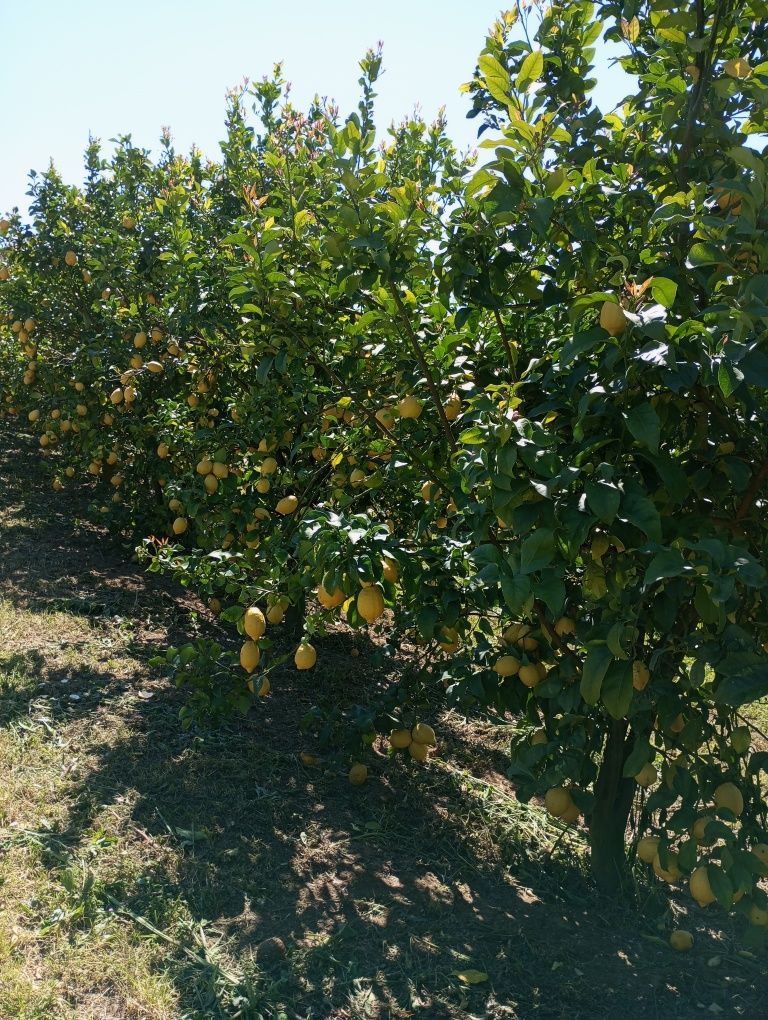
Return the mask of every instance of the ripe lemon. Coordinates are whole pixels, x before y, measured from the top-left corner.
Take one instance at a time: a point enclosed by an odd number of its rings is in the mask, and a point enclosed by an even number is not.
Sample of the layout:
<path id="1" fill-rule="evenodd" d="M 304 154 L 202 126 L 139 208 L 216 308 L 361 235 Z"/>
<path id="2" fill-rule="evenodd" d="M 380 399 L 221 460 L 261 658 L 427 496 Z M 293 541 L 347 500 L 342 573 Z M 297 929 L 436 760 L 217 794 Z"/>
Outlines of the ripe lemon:
<path id="1" fill-rule="evenodd" d="M 357 597 L 357 608 L 359 613 L 368 624 L 372 624 L 377 619 L 381 616 L 384 610 L 384 600 L 382 592 L 378 585 L 372 585 L 368 587 L 362 588 Z"/>
<path id="2" fill-rule="evenodd" d="M 287 599 L 281 599 L 269 607 L 267 614 L 267 621 L 271 624 L 279 624 L 283 622 L 285 615 L 286 608 L 290 604 Z"/>
<path id="3" fill-rule="evenodd" d="M 147 342 L 147 338 L 146 334 L 142 331 L 135 333 L 133 340 L 134 348 L 140 349 L 144 347 Z"/>
<path id="4" fill-rule="evenodd" d="M 687 931 L 678 929 L 671 933 L 669 941 L 672 948 L 678 951 L 689 951 L 693 946 L 694 942 L 693 935 Z"/>
<path id="5" fill-rule="evenodd" d="M 636 783 L 641 787 L 646 788 L 655 784 L 658 780 L 658 774 L 656 768 L 648 761 L 634 777 Z"/>
<path id="6" fill-rule="evenodd" d="M 575 634 L 576 628 L 575 621 L 568 617 L 562 616 L 554 623 L 554 631 L 558 637 L 563 637 Z"/>
<path id="7" fill-rule="evenodd" d="M 248 673 L 252 673 L 259 663 L 261 653 L 259 647 L 251 640 L 246 640 L 243 644 L 240 651 L 240 663 L 243 669 Z"/>
<path id="8" fill-rule="evenodd" d="M 696 901 L 700 907 L 704 907 L 714 902 L 716 897 L 711 887 L 706 866 L 702 865 L 693 870 L 689 880 L 689 889 L 692 896 Z"/>
<path id="9" fill-rule="evenodd" d="M 637 845 L 637 855 L 640 860 L 647 864 L 652 864 L 657 854 L 660 838 L 657 836 L 650 835 L 640 839 Z"/>
<path id="10" fill-rule="evenodd" d="M 428 724 L 420 722 L 412 727 L 411 734 L 412 740 L 417 743 L 423 744 L 429 746 L 436 746 L 436 735 L 434 729 Z"/>
<path id="11" fill-rule="evenodd" d="M 627 327 L 627 320 L 622 308 L 618 303 L 611 301 L 605 301 L 601 309 L 600 316 L 600 326 L 608 332 L 612 337 L 617 337 L 624 333 Z"/>
<path id="12" fill-rule="evenodd" d="M 677 854 L 671 851 L 667 853 L 668 865 L 666 868 L 662 865 L 658 851 L 655 855 L 652 863 L 655 874 L 661 879 L 669 883 L 673 883 L 679 880 L 681 876 L 681 872 L 677 864 Z"/>
<path id="13" fill-rule="evenodd" d="M 345 601 L 345 594 L 340 588 L 329 594 L 321 582 L 317 594 L 318 600 L 323 607 L 329 609 L 335 608 L 340 605 Z"/>
<path id="14" fill-rule="evenodd" d="M 571 808 L 573 802 L 570 793 L 564 787 L 553 787 L 546 791 L 544 800 L 547 811 L 555 817 L 560 817 Z"/>
<path id="15" fill-rule="evenodd" d="M 540 682 L 542 678 L 537 664 L 530 663 L 521 666 L 517 674 L 524 685 L 529 688 L 533 688 Z"/>
<path id="16" fill-rule="evenodd" d="M 135 227 L 135 220 L 129 215 L 124 215 L 121 221 L 122 227 L 126 230 L 133 230 Z"/>
<path id="17" fill-rule="evenodd" d="M 298 497 L 292 494 L 282 498 L 275 507 L 276 511 L 282 515 L 289 515 L 295 512 L 298 507 Z"/>
<path id="18" fill-rule="evenodd" d="M 186 532 L 188 527 L 188 522 L 186 518 L 182 517 L 177 517 L 173 522 L 172 528 L 175 535 L 180 535 Z"/>
<path id="19" fill-rule="evenodd" d="M 391 731 L 389 738 L 390 747 L 397 749 L 406 749 L 412 742 L 412 737 L 410 731 L 406 729 L 399 729 Z"/>
<path id="20" fill-rule="evenodd" d="M 217 491 L 219 483 L 215 475 L 211 473 L 211 474 L 205 476 L 204 481 L 204 486 L 208 494 L 212 495 Z"/>
<path id="21" fill-rule="evenodd" d="M 427 760 L 429 752 L 429 748 L 427 744 L 412 741 L 408 746 L 408 752 L 411 758 L 418 761 L 423 762 Z"/>
<path id="22" fill-rule="evenodd" d="M 574 824 L 581 814 L 579 807 L 573 802 L 560 817 L 560 820 L 568 825 Z"/>
<path id="23" fill-rule="evenodd" d="M 704 815 L 696 819 L 692 828 L 692 836 L 698 841 L 702 841 L 705 837 L 706 828 L 708 824 L 712 819 L 709 815 Z"/>
<path id="24" fill-rule="evenodd" d="M 416 419 L 421 415 L 423 408 L 422 402 L 412 395 L 407 395 L 399 401 L 397 408 L 400 417 L 406 419 Z"/>
<path id="25" fill-rule="evenodd" d="M 78 255 L 73 251 L 70 250 L 65 253 L 64 260 L 67 266 L 72 267 L 76 266 L 78 261 Z"/>
<path id="26" fill-rule="evenodd" d="M 316 663 L 317 655 L 315 648 L 309 642 L 302 642 L 298 647 L 295 654 L 294 661 L 297 669 L 302 670 L 307 670 L 313 668 Z"/>
<path id="27" fill-rule="evenodd" d="M 421 485 L 421 496 L 426 502 L 430 502 L 438 498 L 441 492 L 439 487 L 435 482 L 427 481 Z"/>
<path id="28" fill-rule="evenodd" d="M 446 653 L 451 654 L 459 649 L 460 643 L 459 633 L 454 628 L 448 627 L 442 627 L 438 639 L 438 643 L 441 649 Z"/>
<path id="29" fill-rule="evenodd" d="M 308 752 L 300 752 L 299 756 L 300 762 L 306 766 L 315 766 L 320 763 L 320 759 L 318 755 Z"/>
<path id="30" fill-rule="evenodd" d="M 713 793 L 713 802 L 718 809 L 727 809 L 737 816 L 742 813 L 744 806 L 743 797 L 738 787 L 733 782 L 727 782 L 718 786 Z"/>
<path id="31" fill-rule="evenodd" d="M 249 637 L 256 640 L 263 636 L 266 630 L 266 620 L 262 611 L 257 606 L 250 606 L 245 612 L 243 619 L 244 630 Z"/>
<path id="32" fill-rule="evenodd" d="M 116 388 L 111 392 L 110 396 L 110 400 L 113 405 L 117 405 L 122 402 L 124 396 L 122 388 Z"/>
<path id="33" fill-rule="evenodd" d="M 277 471 L 278 467 L 277 460 L 273 457 L 267 457 L 260 466 L 260 473 L 265 476 L 272 475 Z"/>
<path id="34" fill-rule="evenodd" d="M 641 660 L 634 660 L 632 668 L 632 676 L 633 686 L 635 690 L 640 691 L 644 690 L 650 679 L 650 672 L 647 666 Z"/>
<path id="35" fill-rule="evenodd" d="M 458 417 L 461 412 L 462 404 L 460 395 L 454 391 L 448 395 L 443 405 L 444 414 L 448 421 L 453 421 Z"/>
<path id="36" fill-rule="evenodd" d="M 399 571 L 397 563 L 390 558 L 385 556 L 382 560 L 383 575 L 385 580 L 390 583 L 395 584 L 399 578 Z"/>
<path id="37" fill-rule="evenodd" d="M 162 459 L 166 459 L 169 455 L 170 451 L 169 447 L 167 443 L 161 442 L 157 448 L 157 455 Z"/>
<path id="38" fill-rule="evenodd" d="M 256 692 L 258 697 L 266 697 L 270 693 L 271 689 L 271 685 L 270 680 L 266 677 L 264 677 L 261 684 Z"/>
<path id="39" fill-rule="evenodd" d="M 526 636 L 530 633 L 531 629 L 529 625 L 521 623 L 515 623 L 508 626 L 505 630 L 502 635 L 504 642 L 508 644 L 517 643 L 518 640 Z"/>
<path id="40" fill-rule="evenodd" d="M 508 677 L 516 675 L 521 670 L 521 664 L 519 660 L 513 656 L 509 655 L 503 655 L 498 658 L 493 667 L 496 673 L 501 677 Z"/>
<path id="41" fill-rule="evenodd" d="M 158 374 L 164 372 L 164 367 L 162 363 L 158 361 L 154 360 L 146 363 L 146 367 L 151 373 Z"/>
<path id="42" fill-rule="evenodd" d="M 361 763 L 354 763 L 350 769 L 348 775 L 348 782 L 354 786 L 359 786 L 364 784 L 368 777 L 368 771 L 367 766 Z"/>

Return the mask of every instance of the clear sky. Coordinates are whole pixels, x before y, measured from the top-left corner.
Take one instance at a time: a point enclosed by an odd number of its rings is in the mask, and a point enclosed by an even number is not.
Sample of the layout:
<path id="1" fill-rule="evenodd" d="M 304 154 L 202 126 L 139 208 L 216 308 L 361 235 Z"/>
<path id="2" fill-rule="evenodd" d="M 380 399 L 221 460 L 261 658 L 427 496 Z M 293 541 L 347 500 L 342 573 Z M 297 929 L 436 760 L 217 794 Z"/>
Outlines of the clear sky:
<path id="1" fill-rule="evenodd" d="M 177 148 L 186 151 L 194 141 L 213 159 L 223 133 L 224 91 L 246 77 L 260 78 L 281 60 L 297 106 L 305 106 L 315 93 L 337 100 L 343 115 L 357 103 L 358 58 L 382 40 L 385 74 L 379 83 L 378 122 L 383 127 L 419 106 L 430 120 L 442 104 L 447 108 L 450 134 L 462 149 L 473 145 L 476 126 L 465 118 L 467 104 L 457 87 L 470 78 L 487 31 L 504 3 L 497 0 L 387 0 L 379 5 L 358 0 L 282 0 L 100 0 L 0 0 L 0 136 L 4 144 L 0 161 L 0 211 L 19 205 L 24 210 L 28 170 L 45 169 L 51 156 L 67 181 L 79 182 L 89 132 L 105 141 L 119 134 L 131 133 L 135 143 L 154 148 L 162 126 L 170 126 Z M 626 79 L 603 58 L 599 64 L 599 100 L 604 108 L 612 107 L 626 92 Z"/>

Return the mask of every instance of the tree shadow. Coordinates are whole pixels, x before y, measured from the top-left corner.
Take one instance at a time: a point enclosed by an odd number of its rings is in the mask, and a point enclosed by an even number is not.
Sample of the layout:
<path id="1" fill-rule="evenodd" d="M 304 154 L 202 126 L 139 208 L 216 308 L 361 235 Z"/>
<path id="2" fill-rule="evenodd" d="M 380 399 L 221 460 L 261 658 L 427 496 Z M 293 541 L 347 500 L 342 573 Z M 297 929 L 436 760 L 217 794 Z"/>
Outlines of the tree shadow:
<path id="1" fill-rule="evenodd" d="M 140 665 L 162 640 L 192 633 L 203 607 L 186 592 L 129 566 L 97 530 L 79 530 L 63 503 L 51 515 L 30 480 L 29 493 L 2 497 L 27 524 L 12 524 L 0 534 L 0 594 L 37 620 L 59 609 L 84 620 L 84 650 L 123 616 L 141 620 L 117 656 L 109 646 L 78 662 L 39 642 L 0 657 L 0 671 L 23 679 L 0 690 L 0 727 L 45 714 L 48 727 L 75 726 L 88 751 L 67 785 L 67 807 L 58 826 L 37 834 L 44 861 L 56 876 L 73 860 L 87 857 L 100 875 L 99 895 L 115 910 L 163 931 L 178 930 L 178 902 L 189 915 L 187 946 L 177 937 L 162 964 L 173 978 L 185 1015 L 204 1017 L 254 1016 L 283 1009 L 289 1018 L 322 1017 L 547 1018 L 692 1017 L 709 1007 L 761 1015 L 766 974 L 743 968 L 727 944 L 729 974 L 706 967 L 707 958 L 725 949 L 712 931 L 701 936 L 708 948 L 675 960 L 637 914 L 594 894 L 581 865 L 582 839 L 571 834 L 555 848 L 514 801 L 505 804 L 504 755 L 470 728 L 447 724 L 442 755 L 496 788 L 489 798 L 478 797 L 471 781 L 440 766 L 369 754 L 371 777 L 362 788 L 348 785 L 344 758 L 328 754 L 318 767 L 303 765 L 297 753 L 308 744 L 300 725 L 323 685 L 342 709 L 389 680 L 369 667 L 376 651 L 362 637 L 340 632 L 323 642 L 320 668 L 309 675 L 286 668 L 274 671 L 272 695 L 250 717 L 214 732 L 183 732 L 178 722 L 182 695 Z M 103 830 L 107 813 L 120 841 L 120 861 L 95 859 L 94 835 Z M 218 959 L 195 934 L 201 928 L 228 948 Z"/>

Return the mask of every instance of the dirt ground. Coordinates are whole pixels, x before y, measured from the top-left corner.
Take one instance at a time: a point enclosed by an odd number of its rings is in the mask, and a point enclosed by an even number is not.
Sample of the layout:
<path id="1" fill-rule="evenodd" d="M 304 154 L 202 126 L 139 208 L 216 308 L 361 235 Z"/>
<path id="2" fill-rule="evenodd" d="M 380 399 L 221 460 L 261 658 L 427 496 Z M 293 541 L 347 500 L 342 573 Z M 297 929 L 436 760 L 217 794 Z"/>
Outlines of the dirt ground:
<path id="1" fill-rule="evenodd" d="M 370 754 L 371 780 L 359 789 L 346 783 L 344 762 L 329 755 L 316 768 L 301 765 L 297 752 L 315 749 L 299 722 L 312 705 L 352 707 L 389 679 L 367 639 L 342 630 L 323 641 L 316 670 L 302 673 L 286 668 L 273 676 L 272 693 L 247 719 L 215 731 L 182 732 L 177 715 L 185 697 L 146 663 L 164 644 L 214 632 L 220 626 L 190 593 L 131 564 L 130 554 L 85 520 L 85 506 L 48 491 L 26 442 L 0 428 L 0 1017 L 4 1020 L 179 1020 L 228 1017 L 298 1020 L 372 1020 L 407 1017 L 576 1020 L 767 1016 L 767 960 L 744 949 L 715 907 L 680 918 L 681 905 L 663 903 L 639 880 L 636 904 L 624 905 L 598 898 L 585 875 L 583 833 L 562 833 L 538 807 L 517 804 L 505 774 L 506 726 L 445 714 L 434 721 L 441 754 L 427 765 Z M 665 942 L 674 920 L 695 932 L 693 952 L 675 955 Z"/>

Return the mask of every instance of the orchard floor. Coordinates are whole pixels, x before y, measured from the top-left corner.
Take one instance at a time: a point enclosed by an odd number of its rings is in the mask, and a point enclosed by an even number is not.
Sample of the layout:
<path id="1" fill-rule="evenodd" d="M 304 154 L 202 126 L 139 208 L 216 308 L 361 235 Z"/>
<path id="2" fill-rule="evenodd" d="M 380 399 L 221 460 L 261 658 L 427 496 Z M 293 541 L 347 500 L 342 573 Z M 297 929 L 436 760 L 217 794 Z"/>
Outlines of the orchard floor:
<path id="1" fill-rule="evenodd" d="M 765 958 L 745 952 L 712 911 L 676 918 L 697 935 L 693 952 L 677 956 L 665 945 L 673 914 L 640 885 L 635 909 L 596 898 L 585 877 L 583 837 L 552 827 L 539 808 L 518 806 L 504 777 L 505 728 L 446 715 L 435 723 L 441 735 L 441 756 L 426 767 L 371 755 L 372 779 L 362 789 L 349 787 L 340 762 L 305 769 L 296 752 L 312 746 L 299 732 L 299 719 L 313 703 L 355 703 L 387 675 L 372 675 L 365 638 L 342 631 L 324 641 L 316 671 L 277 675 L 269 699 L 244 722 L 213 733 L 182 733 L 177 719 L 183 697 L 146 665 L 160 644 L 217 628 L 190 594 L 141 571 L 97 529 L 78 519 L 85 507 L 47 490 L 26 441 L 0 429 L 0 1019 L 5 1020 L 194 1020 L 209 1018 L 376 1020 L 386 1018 L 560 1018 L 570 1020 L 766 1016 L 768 981 Z"/>

